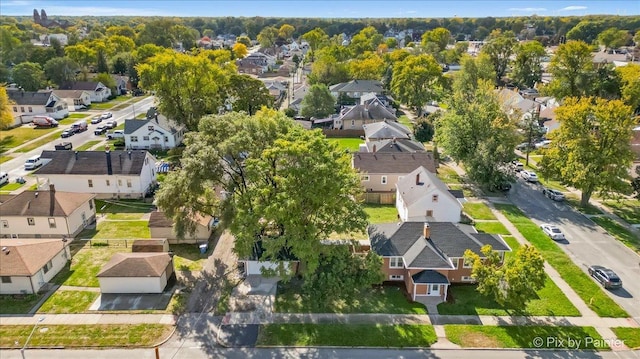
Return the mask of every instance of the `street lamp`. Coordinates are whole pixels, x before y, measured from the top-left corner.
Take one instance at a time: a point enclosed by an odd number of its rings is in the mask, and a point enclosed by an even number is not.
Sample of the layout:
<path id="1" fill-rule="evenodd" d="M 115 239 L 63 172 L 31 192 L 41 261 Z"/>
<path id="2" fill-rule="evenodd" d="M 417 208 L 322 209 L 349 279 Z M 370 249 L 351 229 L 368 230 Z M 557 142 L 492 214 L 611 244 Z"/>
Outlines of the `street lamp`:
<path id="1" fill-rule="evenodd" d="M 40 323 L 46 318 L 43 316 L 39 318 L 38 319 L 36 323 L 35 323 L 33 328 L 31 332 L 20 351 L 21 354 L 23 359 L 25 359 L 25 355 L 24 353 L 29 341 L 34 333 L 39 323 Z"/>

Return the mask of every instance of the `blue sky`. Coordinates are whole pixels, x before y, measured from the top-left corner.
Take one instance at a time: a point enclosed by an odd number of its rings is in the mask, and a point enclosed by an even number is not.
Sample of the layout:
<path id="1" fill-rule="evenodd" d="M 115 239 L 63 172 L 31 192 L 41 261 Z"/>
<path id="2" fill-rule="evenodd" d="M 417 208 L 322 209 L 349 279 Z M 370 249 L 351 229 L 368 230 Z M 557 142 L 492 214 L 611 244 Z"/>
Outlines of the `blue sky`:
<path id="1" fill-rule="evenodd" d="M 596 1 L 592 0 L 572 1 L 497 1 L 465 0 L 433 1 L 429 0 L 399 1 L 390 0 L 324 1 L 314 0 L 252 1 L 241 0 L 231 1 L 171 1 L 167 0 L 99 1 L 73 0 L 62 1 L 50 0 L 0 0 L 0 14 L 30 16 L 35 8 L 40 9 L 44 8 L 48 15 L 85 16 L 89 15 L 100 16 L 124 15 L 129 16 L 191 16 L 212 17 L 223 16 L 304 17 L 345 18 L 416 17 L 420 18 L 441 17 L 495 17 L 518 16 L 535 14 L 543 16 L 564 16 L 593 14 L 640 15 L 640 1 L 635 0 L 619 1 Z"/>

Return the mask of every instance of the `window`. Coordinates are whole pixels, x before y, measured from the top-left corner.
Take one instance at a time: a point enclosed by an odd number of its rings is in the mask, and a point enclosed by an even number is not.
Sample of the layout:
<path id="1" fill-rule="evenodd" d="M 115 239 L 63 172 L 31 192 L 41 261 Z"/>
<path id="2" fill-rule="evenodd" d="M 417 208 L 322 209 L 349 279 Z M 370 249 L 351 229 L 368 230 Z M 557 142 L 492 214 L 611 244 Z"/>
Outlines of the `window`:
<path id="1" fill-rule="evenodd" d="M 461 281 L 468 282 L 473 282 L 476 281 L 472 278 L 474 277 L 469 276 L 462 276 L 461 279 Z"/>
<path id="2" fill-rule="evenodd" d="M 12 283 L 12 280 L 10 276 L 1 276 L 1 283 L 5 283 L 7 284 Z"/>
<path id="3" fill-rule="evenodd" d="M 25 111 L 23 106 L 21 106 L 20 109 L 22 111 L 19 111 L 24 113 Z"/>
<path id="4" fill-rule="evenodd" d="M 404 276 L 402 275 L 390 275 L 389 278 L 391 280 L 404 280 Z"/>
<path id="5" fill-rule="evenodd" d="M 368 181 L 370 180 L 370 176 L 368 175 L 361 175 L 361 181 Z"/>
<path id="6" fill-rule="evenodd" d="M 432 292 L 436 292 L 439 291 L 440 287 L 440 285 L 438 284 L 432 284 L 431 289 Z"/>
<path id="7" fill-rule="evenodd" d="M 143 136 L 143 141 L 149 141 L 149 136 Z"/>
<path id="8" fill-rule="evenodd" d="M 43 272 L 46 273 L 50 270 L 51 270 L 52 266 L 52 262 L 51 260 L 47 262 L 43 268 Z"/>
<path id="9" fill-rule="evenodd" d="M 7 220 L 3 220 L 1 221 L 2 225 L 2 228 L 9 228 L 9 225 Z"/>
<path id="10" fill-rule="evenodd" d="M 94 207 L 94 201 L 93 199 L 89 201 L 90 210 L 91 209 L 95 208 Z"/>
<path id="11" fill-rule="evenodd" d="M 110 186 L 110 180 L 108 179 L 104 182 L 106 182 L 106 186 Z"/>
<path id="12" fill-rule="evenodd" d="M 55 218 L 48 218 L 49 227 L 52 228 L 56 228 L 56 223 Z"/>
<path id="13" fill-rule="evenodd" d="M 381 184 L 387 184 L 387 176 L 381 176 Z"/>
<path id="14" fill-rule="evenodd" d="M 88 181 L 88 187 L 91 188 L 93 187 L 93 182 L 90 178 Z"/>
<path id="15" fill-rule="evenodd" d="M 169 140 L 168 136 L 164 136 L 164 140 L 165 142 L 169 142 Z"/>
<path id="16" fill-rule="evenodd" d="M 469 261 L 465 260 L 464 260 L 463 264 L 463 268 L 471 268 L 473 267 L 473 263 Z"/>
<path id="17" fill-rule="evenodd" d="M 32 113 L 33 111 L 32 112 L 32 107 L 28 107 L 28 112 Z"/>
<path id="18" fill-rule="evenodd" d="M 127 179 L 127 187 L 130 188 L 132 187 L 132 183 L 130 179 Z"/>
<path id="19" fill-rule="evenodd" d="M 131 142 L 138 142 L 138 137 L 136 136 L 131 136 Z"/>
<path id="20" fill-rule="evenodd" d="M 35 226 L 35 222 L 34 218 L 27 218 L 28 225 L 31 226 Z"/>
<path id="21" fill-rule="evenodd" d="M 17 106 L 14 106 L 13 109 L 14 112 L 18 112 Z"/>
<path id="22" fill-rule="evenodd" d="M 426 217 L 433 217 L 433 210 L 427 210 L 426 213 Z"/>
<path id="23" fill-rule="evenodd" d="M 439 195 L 436 194 L 432 195 L 432 202 L 438 202 L 438 196 Z"/>
<path id="24" fill-rule="evenodd" d="M 148 126 L 148 131 L 154 131 L 154 126 Z"/>
<path id="25" fill-rule="evenodd" d="M 389 260 L 389 268 L 403 268 L 403 264 L 402 257 L 391 257 Z"/>

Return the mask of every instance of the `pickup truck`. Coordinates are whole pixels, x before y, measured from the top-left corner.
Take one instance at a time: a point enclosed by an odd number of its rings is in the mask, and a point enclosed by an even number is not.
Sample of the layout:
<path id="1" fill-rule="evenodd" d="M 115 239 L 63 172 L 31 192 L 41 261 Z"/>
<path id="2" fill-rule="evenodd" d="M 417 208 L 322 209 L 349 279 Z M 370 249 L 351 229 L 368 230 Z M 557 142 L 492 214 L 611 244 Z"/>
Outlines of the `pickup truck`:
<path id="1" fill-rule="evenodd" d="M 107 133 L 107 139 L 111 140 L 112 139 L 124 139 L 124 131 L 122 130 L 114 130 L 116 131 L 111 131 Z"/>
<path id="2" fill-rule="evenodd" d="M 60 143 L 55 145 L 55 150 L 72 150 L 73 146 L 71 142 L 62 142 Z"/>

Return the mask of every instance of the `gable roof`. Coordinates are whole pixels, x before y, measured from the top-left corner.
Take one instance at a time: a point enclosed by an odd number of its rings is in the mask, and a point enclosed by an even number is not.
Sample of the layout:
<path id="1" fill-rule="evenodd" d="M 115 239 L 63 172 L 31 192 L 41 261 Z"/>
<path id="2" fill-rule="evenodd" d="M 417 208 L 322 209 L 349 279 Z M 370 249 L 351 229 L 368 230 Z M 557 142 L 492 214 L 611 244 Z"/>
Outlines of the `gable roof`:
<path id="1" fill-rule="evenodd" d="M 64 243 L 59 239 L 27 239 L 22 238 L 18 239 L 0 239 L 0 246 L 3 250 L 0 253 L 0 276 L 31 276 L 37 273 L 47 262 L 53 258 L 64 249 Z"/>
<path id="2" fill-rule="evenodd" d="M 435 173 L 428 170 L 424 167 L 420 166 L 405 176 L 399 179 L 396 185 L 399 193 L 406 205 L 409 206 L 424 197 L 432 194 L 433 191 L 442 196 L 448 196 L 456 202 L 461 208 L 461 204 L 457 200 L 455 196 L 449 192 L 447 185 L 438 178 Z M 419 183 L 416 185 L 416 179 L 419 179 Z"/>
<path id="3" fill-rule="evenodd" d="M 117 253 L 113 255 L 109 261 L 105 264 L 97 275 L 97 277 L 159 277 L 163 274 L 167 267 L 171 262 L 171 256 L 167 253 L 160 253 L 156 252 L 148 253 L 141 252 L 137 253 Z"/>
<path id="4" fill-rule="evenodd" d="M 25 191 L 11 198 L 0 204 L 0 215 L 5 216 L 31 216 L 35 217 L 44 216 L 50 217 L 68 216 L 89 200 L 93 199 L 96 195 L 88 193 L 79 193 L 63 192 L 55 191 Z"/>
<path id="5" fill-rule="evenodd" d="M 46 106 L 51 98 L 52 90 L 39 92 L 23 91 L 16 89 L 7 89 L 7 94 L 10 99 L 17 105 L 38 106 Z"/>
<path id="6" fill-rule="evenodd" d="M 74 99 L 81 98 L 83 93 L 84 93 L 88 92 L 85 90 L 53 90 L 53 93 L 60 98 L 70 98 Z"/>
<path id="7" fill-rule="evenodd" d="M 103 151 L 42 151 L 41 158 L 51 160 L 33 173 L 40 175 L 53 174 L 83 174 L 108 175 L 108 162 L 110 159 L 112 174 L 118 175 L 140 175 L 144 166 L 145 159 L 148 154 L 146 150 L 136 150 L 134 151 L 110 151 L 108 154 Z"/>
<path id="8" fill-rule="evenodd" d="M 331 92 L 356 92 L 365 93 L 370 92 L 379 93 L 383 93 L 384 91 L 383 85 L 381 81 L 373 80 L 353 80 L 346 83 L 342 83 L 331 86 L 330 89 Z"/>
<path id="9" fill-rule="evenodd" d="M 411 172 L 417 168 L 422 166 L 433 172 L 436 172 L 436 162 L 432 152 L 418 152 L 414 153 L 355 153 L 353 159 L 353 167 L 362 173 L 387 173 L 406 174 Z"/>
<path id="10" fill-rule="evenodd" d="M 365 132 L 365 137 L 368 139 L 409 139 L 412 133 L 410 129 L 403 125 L 397 122 L 393 121 L 384 121 L 378 122 L 362 125 Z"/>
<path id="11" fill-rule="evenodd" d="M 409 139 L 383 139 L 385 140 L 368 141 L 366 144 L 369 152 L 378 153 L 404 153 L 427 152 L 423 144 L 419 142 Z"/>
<path id="12" fill-rule="evenodd" d="M 100 82 L 90 81 L 77 81 L 75 82 L 70 82 L 66 83 L 61 86 L 60 85 L 60 89 L 65 90 L 79 90 L 94 91 L 101 85 L 102 87 L 106 87 L 105 85 Z"/>
<path id="13" fill-rule="evenodd" d="M 130 134 L 134 132 L 140 128 L 148 124 L 153 125 L 157 125 L 173 134 L 185 128 L 185 126 L 177 123 L 169 119 L 165 116 L 159 113 L 156 107 L 152 107 L 147 110 L 146 115 L 146 119 L 126 119 L 125 122 L 124 134 Z"/>
<path id="14" fill-rule="evenodd" d="M 362 104 L 352 106 L 345 111 L 340 117 L 343 121 L 350 120 L 386 120 L 397 121 L 397 117 L 393 114 L 384 106 L 377 102 L 373 102 L 375 103 L 362 105 Z"/>

